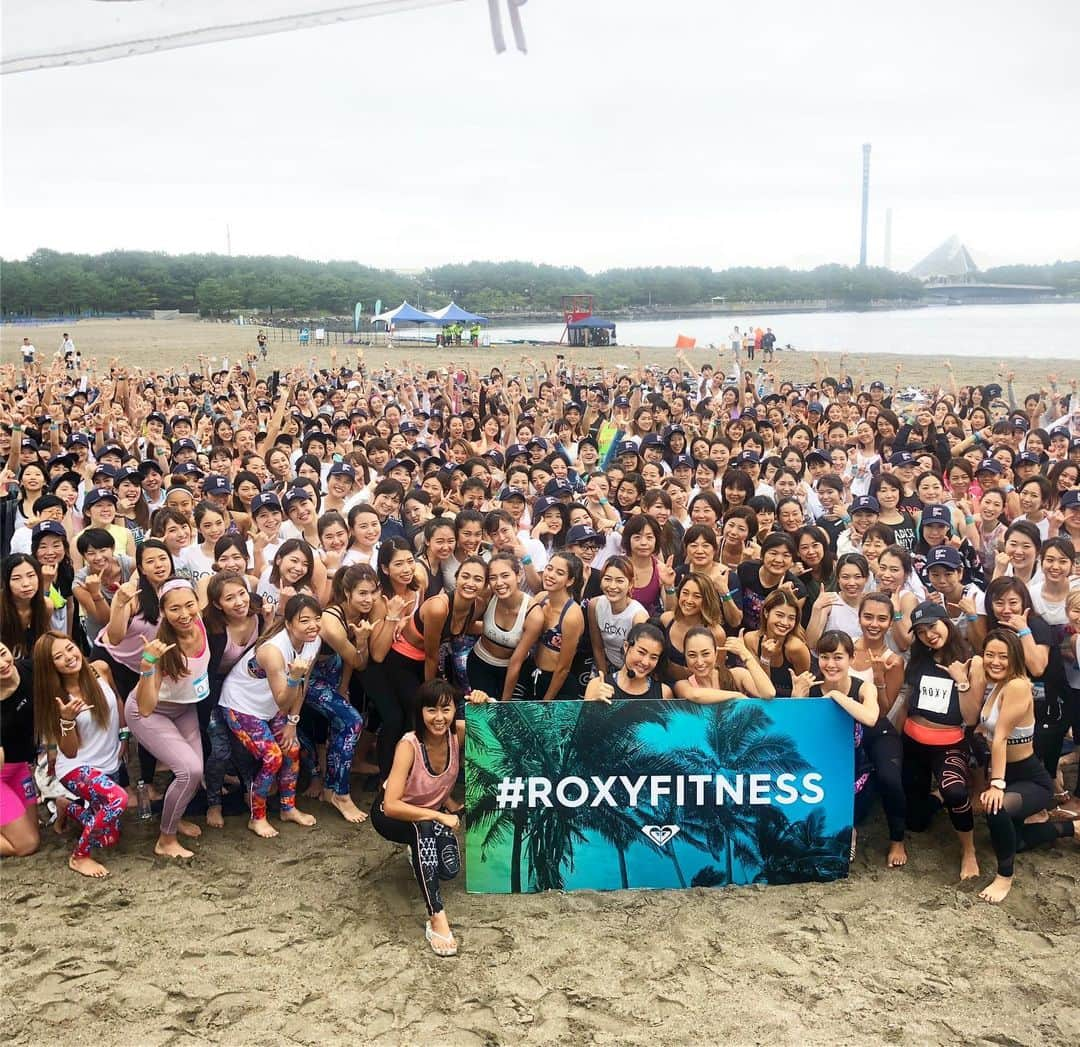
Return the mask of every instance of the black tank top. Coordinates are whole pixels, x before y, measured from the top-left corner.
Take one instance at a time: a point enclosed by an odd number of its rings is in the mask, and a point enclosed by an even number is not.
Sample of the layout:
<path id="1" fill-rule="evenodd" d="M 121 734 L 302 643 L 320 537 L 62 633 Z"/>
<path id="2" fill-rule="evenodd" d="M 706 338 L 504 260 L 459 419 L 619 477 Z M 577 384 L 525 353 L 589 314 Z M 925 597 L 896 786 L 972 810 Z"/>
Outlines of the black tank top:
<path id="1" fill-rule="evenodd" d="M 911 685 L 912 691 L 908 701 L 908 714 L 920 717 L 930 723 L 943 726 L 964 727 L 960 703 L 960 693 L 955 682 L 944 667 L 924 657 L 909 665 L 906 679 Z"/>
<path id="2" fill-rule="evenodd" d="M 614 689 L 612 700 L 663 700 L 662 682 L 654 677 L 650 677 L 649 689 L 641 694 L 628 693 L 620 687 L 617 681 L 617 673 L 609 673 L 605 675 L 605 679 Z"/>

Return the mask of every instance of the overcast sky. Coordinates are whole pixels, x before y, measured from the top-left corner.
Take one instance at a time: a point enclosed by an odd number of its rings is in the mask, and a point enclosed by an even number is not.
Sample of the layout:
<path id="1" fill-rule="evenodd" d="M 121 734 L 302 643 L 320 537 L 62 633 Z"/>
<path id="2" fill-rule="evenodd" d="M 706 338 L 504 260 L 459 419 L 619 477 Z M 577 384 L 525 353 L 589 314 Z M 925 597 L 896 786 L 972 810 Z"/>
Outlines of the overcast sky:
<path id="1" fill-rule="evenodd" d="M 223 252 L 230 224 L 233 254 L 286 254 L 404 268 L 475 259 L 519 259 L 598 268 L 656 264 L 809 266 L 858 260 L 861 142 L 873 142 L 869 261 L 883 262 L 885 208 L 893 208 L 893 268 L 907 268 L 953 232 L 960 235 L 980 265 L 1080 258 L 1080 76 L 1075 56 L 1080 7 L 1074 0 L 858 3 L 849 0 L 752 3 L 711 0 L 532 0 L 521 10 L 530 52 L 494 54 L 485 0 L 106 63 L 3 76 L 3 255 L 20 258 L 40 246 L 88 253 L 116 248 Z"/>

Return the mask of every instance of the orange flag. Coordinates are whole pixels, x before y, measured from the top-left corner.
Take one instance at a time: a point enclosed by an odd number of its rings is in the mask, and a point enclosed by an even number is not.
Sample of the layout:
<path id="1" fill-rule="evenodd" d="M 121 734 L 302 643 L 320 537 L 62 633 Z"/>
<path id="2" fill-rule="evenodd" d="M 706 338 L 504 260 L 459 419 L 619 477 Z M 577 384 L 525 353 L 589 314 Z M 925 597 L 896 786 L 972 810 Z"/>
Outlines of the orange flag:
<path id="1" fill-rule="evenodd" d="M 680 349 L 692 349 L 696 347 L 696 339 L 681 334 L 677 336 L 675 348 Z"/>

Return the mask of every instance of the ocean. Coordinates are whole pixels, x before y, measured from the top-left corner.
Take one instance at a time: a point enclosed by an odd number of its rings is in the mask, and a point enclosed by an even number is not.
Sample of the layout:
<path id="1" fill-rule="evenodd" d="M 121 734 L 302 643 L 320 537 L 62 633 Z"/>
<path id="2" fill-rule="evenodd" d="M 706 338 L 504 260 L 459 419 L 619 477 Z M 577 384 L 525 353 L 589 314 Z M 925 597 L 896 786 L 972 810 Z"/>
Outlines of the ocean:
<path id="1" fill-rule="evenodd" d="M 725 344 L 732 326 L 772 328 L 779 347 L 789 344 L 803 354 L 818 351 L 845 351 L 855 354 L 894 353 L 999 359 L 1036 357 L 1080 361 L 1080 303 L 1046 304 L 933 306 L 924 308 L 866 312 L 849 312 L 721 315 L 618 322 L 616 335 L 619 346 L 673 347 L 679 334 L 697 339 L 698 347 Z M 521 340 L 558 341 L 563 331 L 561 323 L 492 327 L 486 334 L 493 341 Z"/>

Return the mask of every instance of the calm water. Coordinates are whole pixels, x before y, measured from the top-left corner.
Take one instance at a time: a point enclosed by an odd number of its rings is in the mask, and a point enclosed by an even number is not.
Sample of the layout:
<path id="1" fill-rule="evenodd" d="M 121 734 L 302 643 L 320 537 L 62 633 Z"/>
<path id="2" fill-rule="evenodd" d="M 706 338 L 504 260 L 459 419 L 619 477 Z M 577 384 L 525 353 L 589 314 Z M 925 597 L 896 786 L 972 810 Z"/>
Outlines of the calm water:
<path id="1" fill-rule="evenodd" d="M 882 312 L 820 313 L 696 317 L 650 321 L 619 322 L 616 336 L 619 344 L 658 347 L 673 346 L 679 333 L 697 339 L 698 346 L 725 343 L 733 325 L 771 327 L 781 345 L 790 344 L 800 351 L 833 350 L 857 353 L 906 353 L 926 355 L 988 357 L 994 359 L 1010 357 L 1049 357 L 1080 361 L 1080 303 L 1049 305 L 999 305 L 945 306 Z M 560 324 L 543 324 L 493 328 L 489 333 L 493 340 L 520 339 L 557 342 L 563 330 Z"/>

